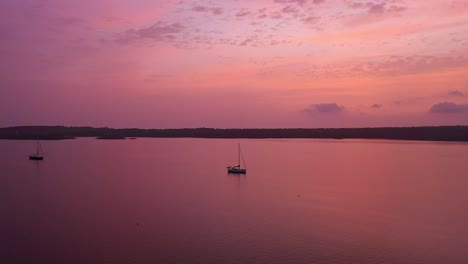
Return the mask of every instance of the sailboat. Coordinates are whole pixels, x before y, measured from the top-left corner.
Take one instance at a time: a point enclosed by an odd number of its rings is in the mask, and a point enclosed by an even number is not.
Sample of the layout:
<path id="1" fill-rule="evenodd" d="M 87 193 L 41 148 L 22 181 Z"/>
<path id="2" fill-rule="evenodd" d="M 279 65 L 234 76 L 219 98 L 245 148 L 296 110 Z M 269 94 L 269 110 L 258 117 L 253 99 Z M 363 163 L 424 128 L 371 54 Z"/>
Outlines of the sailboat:
<path id="1" fill-rule="evenodd" d="M 244 158 L 241 152 L 240 143 L 238 145 L 238 165 L 234 166 L 229 166 L 227 167 L 228 171 L 228 173 L 242 174 L 246 174 L 246 167 Z M 241 168 L 241 158 L 242 156 L 242 160 L 244 167 L 245 168 Z"/>
<path id="2" fill-rule="evenodd" d="M 29 159 L 32 160 L 43 160 L 43 158 L 44 160 L 42 147 L 39 141 L 37 141 L 37 145 L 36 152 L 32 154 L 29 155 Z"/>

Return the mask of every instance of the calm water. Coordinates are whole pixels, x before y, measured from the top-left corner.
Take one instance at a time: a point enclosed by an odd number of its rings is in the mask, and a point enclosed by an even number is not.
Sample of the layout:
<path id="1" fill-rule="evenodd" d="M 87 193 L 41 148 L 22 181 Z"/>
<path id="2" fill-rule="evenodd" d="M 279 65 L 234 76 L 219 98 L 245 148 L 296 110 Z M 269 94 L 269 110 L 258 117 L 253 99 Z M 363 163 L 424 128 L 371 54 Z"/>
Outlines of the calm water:
<path id="1" fill-rule="evenodd" d="M 468 263 L 468 144 L 452 143 L 351 140 L 229 140 L 207 139 L 143 139 L 118 141 L 80 140 L 42 142 L 47 159 L 43 161 L 29 161 L 26 156 L 35 149 L 35 141 L 0 141 L 0 263 L 269 263 L 337 263 Z M 237 158 L 237 142 L 241 142 L 248 167 L 248 175 L 227 175 L 225 166 L 234 164 Z"/>

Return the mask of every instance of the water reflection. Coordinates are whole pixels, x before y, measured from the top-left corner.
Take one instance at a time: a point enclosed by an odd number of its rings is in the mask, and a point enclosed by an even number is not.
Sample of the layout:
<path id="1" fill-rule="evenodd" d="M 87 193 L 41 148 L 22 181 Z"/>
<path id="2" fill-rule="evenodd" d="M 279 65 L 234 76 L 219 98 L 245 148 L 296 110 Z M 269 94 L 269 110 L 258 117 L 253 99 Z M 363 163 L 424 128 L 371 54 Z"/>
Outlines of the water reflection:
<path id="1" fill-rule="evenodd" d="M 238 140 L 176 139 L 146 139 L 106 142 L 89 139 L 80 139 L 63 142 L 49 142 L 45 161 L 26 161 L 24 153 L 30 150 L 30 141 L 0 141 L 0 148 L 9 150 L 0 153 L 0 205 L 8 214 L 0 220 L 0 233 L 8 238 L 11 261 L 1 259 L 6 263 L 127 263 L 227 263 L 293 263 L 341 264 L 354 263 L 370 264 L 377 263 L 468 263 L 468 228 L 465 222 L 468 218 L 467 171 L 468 144 L 407 144 L 403 142 L 385 142 L 284 140 L 280 141 L 244 140 L 242 144 L 248 145 L 249 174 L 227 174 L 223 164 L 232 158 L 232 147 Z"/>
<path id="2" fill-rule="evenodd" d="M 39 160 L 30 160 L 30 162 L 33 162 L 35 167 L 34 173 L 35 171 L 36 176 L 40 176 L 42 173 L 42 165 L 43 161 Z"/>

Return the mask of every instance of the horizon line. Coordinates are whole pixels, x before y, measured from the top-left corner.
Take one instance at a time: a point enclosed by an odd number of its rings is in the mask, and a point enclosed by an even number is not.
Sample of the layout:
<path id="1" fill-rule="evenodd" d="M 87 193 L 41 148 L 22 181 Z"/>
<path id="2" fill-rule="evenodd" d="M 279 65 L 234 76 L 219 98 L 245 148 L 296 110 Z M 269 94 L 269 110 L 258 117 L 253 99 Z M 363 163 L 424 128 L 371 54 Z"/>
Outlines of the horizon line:
<path id="1" fill-rule="evenodd" d="M 230 130 L 241 130 L 260 129 L 264 130 L 285 129 L 370 129 L 393 128 L 432 128 L 455 127 L 468 127 L 468 125 L 437 125 L 415 126 L 379 126 L 357 127 L 317 127 L 313 128 L 301 127 L 277 127 L 267 128 L 263 127 L 251 128 L 240 128 L 242 127 L 234 128 L 205 127 L 191 127 L 169 128 L 149 128 L 127 127 L 122 127 L 120 128 L 104 126 L 81 126 L 51 125 L 18 125 L 16 126 L 0 127 L 0 129 L 26 128 L 42 127 L 46 128 L 47 127 L 53 128 L 52 127 L 77 128 L 85 128 L 108 129 L 129 129 L 152 130 L 172 130 L 195 129 L 207 129 Z"/>

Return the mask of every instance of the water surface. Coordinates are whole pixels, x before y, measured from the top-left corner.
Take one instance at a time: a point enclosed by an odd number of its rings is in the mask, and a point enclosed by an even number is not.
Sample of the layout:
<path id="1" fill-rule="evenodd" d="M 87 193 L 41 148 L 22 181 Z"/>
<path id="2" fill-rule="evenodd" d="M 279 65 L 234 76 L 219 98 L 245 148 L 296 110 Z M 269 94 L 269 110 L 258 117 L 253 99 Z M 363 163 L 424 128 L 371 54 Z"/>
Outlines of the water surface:
<path id="1" fill-rule="evenodd" d="M 262 263 L 277 264 L 292 263 L 468 263 L 468 144 L 427 142 L 363 140 L 270 140 L 176 139 L 98 140 L 85 138 L 75 140 L 42 142 L 46 157 L 44 161 L 29 161 L 26 156 L 36 148 L 33 141 L 0 141 L 0 208 L 2 212 L 0 223 L 0 263 Z M 248 175 L 227 175 L 226 166 L 236 164 L 237 142 L 241 143 L 247 164 Z"/>

